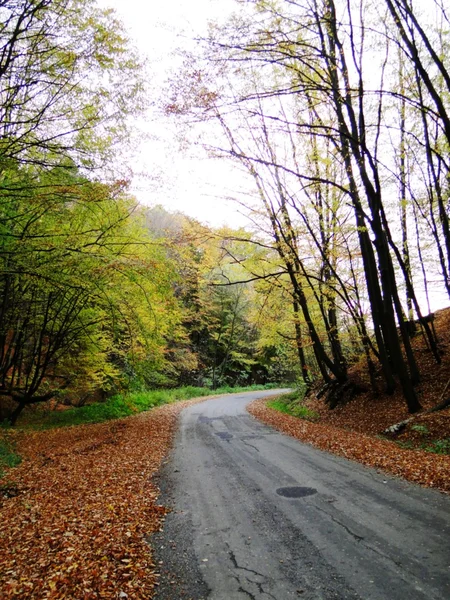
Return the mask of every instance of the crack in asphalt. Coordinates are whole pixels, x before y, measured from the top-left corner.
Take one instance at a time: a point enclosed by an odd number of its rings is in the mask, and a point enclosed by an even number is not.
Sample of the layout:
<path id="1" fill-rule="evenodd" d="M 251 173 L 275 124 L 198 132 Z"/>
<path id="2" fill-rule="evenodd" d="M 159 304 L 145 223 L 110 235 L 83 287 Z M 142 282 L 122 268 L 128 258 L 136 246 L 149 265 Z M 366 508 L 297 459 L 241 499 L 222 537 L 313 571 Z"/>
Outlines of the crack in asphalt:
<path id="1" fill-rule="evenodd" d="M 264 591 L 263 584 L 259 583 L 256 583 L 257 587 L 258 585 L 258 590 L 260 594 L 264 594 L 273 599 L 273 600 L 277 600 L 277 598 L 270 593 L 265 590 Z"/>
<path id="2" fill-rule="evenodd" d="M 362 545 L 369 550 L 380 556 L 386 560 L 393 563 L 398 567 L 402 567 L 403 565 L 401 561 L 396 560 L 380 550 L 379 550 L 365 541 L 365 537 L 356 534 L 347 526 L 338 519 L 325 510 L 315 505 L 314 504 L 314 508 L 320 512 L 324 513 L 329 516 L 332 521 L 336 523 L 342 527 L 358 542 L 364 541 L 365 543 Z"/>
<path id="3" fill-rule="evenodd" d="M 252 444 L 251 444 L 246 440 L 242 438 L 241 439 L 241 440 L 243 443 L 245 445 L 252 448 L 258 452 L 259 454 L 260 452 L 260 451 L 257 447 Z"/>
<path id="4" fill-rule="evenodd" d="M 314 504 L 312 506 L 318 511 L 323 513 L 327 515 L 333 522 L 338 524 L 339 525 L 345 530 L 346 530 L 348 534 L 352 536 L 355 540 L 359 542 L 365 540 L 365 538 L 353 532 L 350 528 L 337 518 L 324 509 L 320 508 L 320 507 Z"/>
<path id="5" fill-rule="evenodd" d="M 244 574 L 244 578 L 250 583 L 257 586 L 258 590 L 260 594 L 264 594 L 273 599 L 273 600 L 277 600 L 275 596 L 265 590 L 263 586 L 268 580 L 267 576 L 253 569 L 241 566 L 238 564 L 235 553 L 230 548 L 229 544 L 227 544 L 229 549 L 228 554 L 231 561 L 235 569 L 247 572 L 255 575 L 258 577 L 260 577 L 265 581 L 261 582 L 254 581 L 250 579 Z M 235 575 L 234 577 L 240 585 L 239 591 L 248 594 L 252 598 L 257 598 L 253 594 L 242 588 L 242 583 L 239 576 Z"/>
<path id="6" fill-rule="evenodd" d="M 252 569 L 240 566 L 237 561 L 235 554 L 230 548 L 228 553 L 231 561 L 234 567 L 235 568 L 239 570 L 243 570 L 253 574 L 264 579 L 268 578 L 264 575 Z M 230 546 L 227 543 L 228 547 Z M 255 583 L 257 582 L 252 582 Z"/>
<path id="7" fill-rule="evenodd" d="M 369 550 L 380 556 L 386 560 L 390 561 L 398 567 L 403 567 L 403 563 L 400 561 L 395 560 L 395 559 L 390 557 L 386 554 L 365 542 L 364 546 Z"/>
<path id="8" fill-rule="evenodd" d="M 238 591 L 243 593 L 247 595 L 247 596 L 253 600 L 257 600 L 255 595 L 252 594 L 248 591 L 243 588 L 241 584 L 238 589 Z"/>

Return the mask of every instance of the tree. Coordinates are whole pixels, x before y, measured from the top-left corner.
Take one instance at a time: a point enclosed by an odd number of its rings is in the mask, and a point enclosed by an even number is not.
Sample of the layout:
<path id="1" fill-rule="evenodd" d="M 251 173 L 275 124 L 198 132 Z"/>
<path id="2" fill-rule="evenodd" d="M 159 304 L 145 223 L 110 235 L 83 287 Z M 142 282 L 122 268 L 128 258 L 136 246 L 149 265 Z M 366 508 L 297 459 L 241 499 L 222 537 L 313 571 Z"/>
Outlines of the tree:
<path id="1" fill-rule="evenodd" d="M 0 164 L 2 171 L 12 160 L 42 168 L 56 166 L 69 157 L 76 165 L 91 168 L 109 165 L 120 142 L 125 142 L 128 134 L 127 115 L 138 110 L 143 101 L 141 72 L 142 66 L 128 43 L 122 27 L 111 10 L 101 10 L 88 0 L 0 0 L 2 19 L 0 27 Z"/>
<path id="2" fill-rule="evenodd" d="M 0 395 L 12 398 L 18 405 L 12 416 L 14 421 L 25 405 L 52 398 L 91 392 L 96 388 L 112 388 L 129 371 L 145 360 L 149 368 L 163 369 L 166 337 L 179 326 L 178 310 L 168 278 L 172 272 L 159 244 L 148 237 L 134 202 L 125 195 L 126 182 L 122 180 L 106 185 L 94 180 L 94 176 L 117 180 L 116 150 L 130 138 L 128 116 L 144 107 L 142 63 L 130 47 L 122 27 L 111 10 L 101 10 L 87 0 L 0 0 L 0 190 L 0 287 L 3 295 L 0 316 Z"/>
<path id="3" fill-rule="evenodd" d="M 2 189 L 6 210 L 1 214 L 0 257 L 0 287 L 2 294 L 0 313 L 0 395 L 11 399 L 18 405 L 10 418 L 14 421 L 26 405 L 42 402 L 51 398 L 80 397 L 99 389 L 106 392 L 137 372 L 144 371 L 148 380 L 155 379 L 155 373 L 163 373 L 167 363 L 165 355 L 168 340 L 177 336 L 181 326 L 180 310 L 172 288 L 176 270 L 167 258 L 164 246 L 150 237 L 144 226 L 144 217 L 121 185 L 109 186 L 88 181 L 70 169 L 49 171 L 30 187 L 23 169 L 6 174 Z"/>
<path id="4" fill-rule="evenodd" d="M 446 222 L 442 203 L 446 166 L 446 122 L 447 74 L 442 51 L 446 44 L 442 28 L 439 41 L 425 32 L 413 3 L 401 0 L 379 5 L 363 0 L 357 2 L 301 0 L 291 2 L 246 2 L 257 9 L 215 31 L 205 43 L 208 58 L 190 62 L 191 75 L 175 89 L 167 111 L 178 114 L 194 112 L 199 119 L 216 120 L 222 128 L 224 143 L 209 142 L 209 149 L 243 163 L 252 175 L 278 251 L 288 272 L 297 304 L 301 309 L 323 378 L 346 381 L 346 361 L 341 340 L 348 313 L 353 320 L 370 369 L 373 388 L 377 388 L 373 359 L 380 363 L 387 392 L 391 394 L 399 380 L 410 412 L 420 409 L 414 386 L 421 380 L 400 291 L 406 287 L 409 317 L 413 306 L 436 360 L 440 361 L 438 343 L 419 306 L 407 240 L 408 224 L 404 209 L 399 213 L 390 198 L 400 189 L 402 207 L 416 182 L 431 200 L 427 226 L 438 249 L 444 278 L 448 272 L 445 256 Z M 403 154 L 412 147 L 427 159 L 428 177 L 408 177 Z M 304 285 L 308 288 L 320 310 L 327 338 L 325 344 L 311 316 Z M 425 144 L 418 143 L 420 133 L 409 133 L 406 128 L 406 111 L 422 116 Z M 391 45 L 398 45 L 405 60 L 391 62 Z M 313 246 L 319 254 L 321 266 L 307 259 Z M 401 157 L 397 164 L 389 158 L 389 148 L 394 147 Z M 417 215 L 427 214 L 416 193 Z M 399 93 L 397 66 L 404 68 Z M 365 323 L 366 306 L 370 306 L 371 326 Z M 341 237 L 339 223 L 346 223 L 347 234 Z M 436 13 L 445 18 L 445 10 L 436 4 Z M 442 231 L 436 229 L 436 204 Z M 422 85 L 419 80 L 431 64 Z M 358 272 L 364 273 L 363 286 Z"/>

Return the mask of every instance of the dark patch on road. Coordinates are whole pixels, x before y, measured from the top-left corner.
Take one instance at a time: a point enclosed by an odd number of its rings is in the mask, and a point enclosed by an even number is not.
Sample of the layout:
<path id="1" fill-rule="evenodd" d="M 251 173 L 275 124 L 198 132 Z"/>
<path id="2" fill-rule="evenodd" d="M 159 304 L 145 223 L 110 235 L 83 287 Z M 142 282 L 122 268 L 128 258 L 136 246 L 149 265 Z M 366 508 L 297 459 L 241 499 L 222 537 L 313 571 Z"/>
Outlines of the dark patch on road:
<path id="1" fill-rule="evenodd" d="M 199 416 L 198 421 L 200 423 L 210 424 L 215 421 L 222 421 L 223 419 L 223 417 L 215 417 Z"/>
<path id="2" fill-rule="evenodd" d="M 225 441 L 230 441 L 234 436 L 228 432 L 215 432 L 215 435 L 219 437 L 221 439 Z"/>
<path id="3" fill-rule="evenodd" d="M 290 498 L 301 498 L 313 495 L 317 493 L 317 489 L 306 487 L 298 487 L 292 486 L 294 487 L 288 487 L 278 488 L 276 491 L 277 494 L 283 497 Z"/>

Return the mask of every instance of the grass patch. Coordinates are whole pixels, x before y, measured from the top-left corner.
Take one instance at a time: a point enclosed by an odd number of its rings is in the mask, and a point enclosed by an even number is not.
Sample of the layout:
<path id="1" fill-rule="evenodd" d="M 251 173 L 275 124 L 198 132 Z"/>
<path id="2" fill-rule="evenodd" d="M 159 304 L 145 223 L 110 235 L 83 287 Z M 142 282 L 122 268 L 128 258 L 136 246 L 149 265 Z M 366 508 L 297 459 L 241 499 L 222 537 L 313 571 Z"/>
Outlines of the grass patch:
<path id="1" fill-rule="evenodd" d="M 427 442 L 415 443 L 411 440 L 394 440 L 397 445 L 401 448 L 411 450 L 423 450 L 431 453 L 443 455 L 450 455 L 450 438 L 446 438 Z M 382 438 L 385 439 L 390 439 L 388 438 Z"/>
<path id="2" fill-rule="evenodd" d="M 15 447 L 13 443 L 7 439 L 0 439 L 0 477 L 2 477 L 4 473 L 4 469 L 14 467 L 21 463 L 21 458 L 15 451 Z"/>
<path id="3" fill-rule="evenodd" d="M 306 389 L 305 387 L 300 387 L 288 393 L 283 394 L 280 400 L 285 404 L 296 403 L 300 404 L 303 402 Z"/>
<path id="4" fill-rule="evenodd" d="M 418 424 L 414 424 L 412 425 L 411 426 L 411 430 L 423 434 L 428 434 L 429 432 L 429 431 L 426 425 Z"/>
<path id="5" fill-rule="evenodd" d="M 124 418 L 153 408 L 161 405 L 184 400 L 212 395 L 269 389 L 275 387 L 274 383 L 267 386 L 257 385 L 245 387 L 225 387 L 214 390 L 191 386 L 167 390 L 152 390 L 113 396 L 104 402 L 92 404 L 77 408 L 73 408 L 61 411 L 37 411 L 33 413 L 24 414 L 23 419 L 19 420 L 19 427 L 30 427 L 34 429 L 46 429 L 76 425 L 98 423 L 113 419 Z"/>
<path id="6" fill-rule="evenodd" d="M 280 398 L 266 402 L 268 407 L 283 413 L 299 418 L 311 421 L 316 421 L 320 418 L 319 414 L 303 405 L 304 389 L 301 388 L 290 393 L 284 395 Z"/>
<path id="7" fill-rule="evenodd" d="M 450 438 L 440 440 L 436 440 L 428 446 L 424 447 L 425 450 L 436 454 L 449 455 L 450 453 Z"/>
<path id="8" fill-rule="evenodd" d="M 272 400 L 267 402 L 267 406 L 273 409 L 286 414 L 292 414 L 287 403 L 281 400 Z"/>

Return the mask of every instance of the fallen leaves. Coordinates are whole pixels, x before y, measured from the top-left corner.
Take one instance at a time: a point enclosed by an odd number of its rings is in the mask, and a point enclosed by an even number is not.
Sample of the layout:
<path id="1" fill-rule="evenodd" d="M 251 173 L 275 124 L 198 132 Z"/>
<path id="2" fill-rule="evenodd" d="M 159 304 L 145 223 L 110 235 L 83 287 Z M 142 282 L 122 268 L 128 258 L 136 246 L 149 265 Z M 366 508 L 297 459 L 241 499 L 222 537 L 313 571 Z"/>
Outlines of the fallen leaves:
<path id="1" fill-rule="evenodd" d="M 382 470 L 416 483 L 450 492 L 450 456 L 429 453 L 419 448 L 450 438 L 450 409 L 432 413 L 417 413 L 402 433 L 395 438 L 398 442 L 411 445 L 414 449 L 401 448 L 398 444 L 379 437 L 388 427 L 410 417 L 399 385 L 393 395 L 382 394 L 383 383 L 379 380 L 380 393 L 370 391 L 359 395 L 349 402 L 338 405 L 333 411 L 322 401 L 312 395 L 304 402 L 307 407 L 320 415 L 320 423 L 311 423 L 268 408 L 264 400 L 255 401 L 248 408 L 249 412 L 262 421 L 291 436 L 322 449 Z M 434 325 L 438 337 L 442 361 L 437 364 L 422 335 L 417 335 L 411 340 L 418 359 L 421 374 L 421 383 L 415 388 L 425 411 L 440 403 L 448 392 L 450 377 L 450 308 L 435 312 Z M 355 381 L 367 383 L 368 376 L 366 364 L 362 360 L 348 373 Z"/>
<path id="2" fill-rule="evenodd" d="M 150 534 L 162 526 L 166 508 L 157 504 L 158 491 L 152 480 L 171 444 L 178 414 L 185 406 L 204 399 L 163 406 L 127 419 L 95 425 L 88 425 L 41 432 L 19 433 L 16 437 L 18 448 L 24 460 L 20 466 L 10 471 L 0 484 L 0 597 L 4 600 L 12 598 L 35 599 L 74 599 L 79 600 L 128 598 L 136 600 L 150 597 L 158 581 L 148 541 Z"/>
<path id="3" fill-rule="evenodd" d="M 152 480 L 171 444 L 179 412 L 189 404 L 207 399 L 167 405 L 123 420 L 42 432 L 14 433 L 14 441 L 24 461 L 0 481 L 0 597 L 4 600 L 15 598 L 44 600 L 149 599 L 158 583 L 158 577 L 148 542 L 150 534 L 162 527 L 166 509 L 157 503 L 158 491 Z M 251 414 L 281 431 L 317 447 L 424 485 L 450 492 L 450 457 L 399 448 L 396 444 L 376 437 L 386 427 L 408 416 L 400 396 L 375 397 L 368 394 L 331 412 L 318 401 L 310 407 L 321 414 L 321 423 L 310 423 L 268 408 L 263 400 L 255 401 L 249 408 Z M 421 401 L 426 408 L 437 402 L 450 376 L 449 352 L 439 367 L 424 350 L 422 361 Z M 437 436 L 446 436 L 450 411 L 419 416 L 420 423 Z M 447 335 L 443 336 L 440 328 L 442 348 L 450 349 L 450 311 L 437 315 L 436 321 L 445 320 Z M 420 430 L 415 430 L 418 441 L 422 440 Z"/>
<path id="4" fill-rule="evenodd" d="M 450 493 L 450 456 L 432 454 L 422 451 L 403 449 L 393 442 L 380 439 L 372 435 L 334 426 L 329 423 L 311 423 L 266 407 L 267 400 L 256 400 L 246 408 L 252 415 L 267 424 L 303 442 L 309 443 L 321 449 L 387 472 L 392 474 L 428 487 L 434 487 Z"/>

